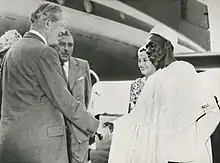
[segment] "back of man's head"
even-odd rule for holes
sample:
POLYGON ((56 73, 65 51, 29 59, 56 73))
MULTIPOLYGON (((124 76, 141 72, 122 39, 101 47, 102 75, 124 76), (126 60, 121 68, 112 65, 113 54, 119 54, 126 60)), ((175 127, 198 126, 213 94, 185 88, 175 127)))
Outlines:
POLYGON ((62 9, 57 5, 52 3, 47 2, 49 3, 42 3, 33 13, 32 11, 31 18, 31 24, 32 28, 39 28, 43 27, 45 20, 49 19, 54 22, 59 20, 59 14, 62 13, 62 9))

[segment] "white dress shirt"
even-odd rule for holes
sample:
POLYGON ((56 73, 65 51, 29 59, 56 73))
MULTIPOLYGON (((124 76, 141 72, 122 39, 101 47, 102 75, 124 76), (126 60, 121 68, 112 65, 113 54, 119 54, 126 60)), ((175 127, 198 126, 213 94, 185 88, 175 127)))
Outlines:
POLYGON ((69 66, 69 61, 65 61, 67 62, 64 62, 63 68, 65 72, 67 80, 68 80, 69 66))
POLYGON ((46 45, 47 45, 47 41, 46 40, 43 36, 43 35, 38 32, 38 31, 31 29, 29 32, 34 34, 38 36, 43 40, 46 45))

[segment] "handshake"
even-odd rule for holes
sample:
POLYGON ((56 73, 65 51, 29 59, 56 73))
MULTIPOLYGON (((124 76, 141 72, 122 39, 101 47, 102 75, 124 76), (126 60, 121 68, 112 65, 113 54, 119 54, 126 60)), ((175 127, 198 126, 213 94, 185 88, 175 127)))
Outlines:
MULTIPOLYGON (((105 138, 109 137, 111 133, 112 133, 114 129, 114 125, 113 123, 108 121, 103 123, 104 122, 100 121, 100 125, 97 132, 96 131, 96 136, 97 136, 99 140, 103 140, 105 138)), ((100 120, 100 114, 96 114, 98 115, 95 115, 95 118, 99 120, 100 120)))
POLYGON ((106 127, 110 128, 109 129, 111 134, 113 132, 114 128, 114 123, 110 122, 106 122, 101 125, 105 128, 106 127))
POLYGON ((96 134, 95 134, 98 138, 99 140, 103 140, 104 137, 103 136, 101 133, 96 132, 96 134))

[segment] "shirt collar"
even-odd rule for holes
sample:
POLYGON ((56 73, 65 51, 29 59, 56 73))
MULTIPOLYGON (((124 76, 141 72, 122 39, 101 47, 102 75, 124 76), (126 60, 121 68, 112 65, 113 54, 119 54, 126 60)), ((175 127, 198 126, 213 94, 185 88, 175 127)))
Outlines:
POLYGON ((43 35, 38 32, 38 31, 31 29, 29 32, 34 34, 38 36, 43 40, 46 45, 47 45, 47 41, 46 40, 43 36, 43 35))
POLYGON ((69 61, 65 61, 67 62, 64 62, 64 66, 69 67, 69 61))

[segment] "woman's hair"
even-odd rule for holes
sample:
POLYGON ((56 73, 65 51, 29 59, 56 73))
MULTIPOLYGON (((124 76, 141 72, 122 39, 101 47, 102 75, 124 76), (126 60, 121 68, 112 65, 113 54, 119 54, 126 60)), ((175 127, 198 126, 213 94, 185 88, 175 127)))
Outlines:
POLYGON ((145 45, 141 46, 140 46, 137 51, 136 53, 136 57, 134 58, 138 59, 138 55, 143 51, 145 51, 145 45))
POLYGON ((139 47, 138 51, 137 49, 137 54, 141 53, 143 50, 144 52, 145 46, 144 44, 143 46, 139 47))

